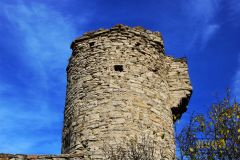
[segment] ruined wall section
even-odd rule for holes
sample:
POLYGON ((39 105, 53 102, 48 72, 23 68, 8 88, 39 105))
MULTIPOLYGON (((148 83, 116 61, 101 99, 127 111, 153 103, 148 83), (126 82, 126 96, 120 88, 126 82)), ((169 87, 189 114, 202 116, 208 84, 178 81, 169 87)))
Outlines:
POLYGON ((175 121, 181 118, 182 114, 187 110, 187 106, 192 93, 192 87, 191 85, 189 76, 188 71, 187 59, 185 58, 174 59, 173 57, 168 57, 167 60, 170 66, 170 68, 168 74, 168 79, 167 77, 169 88, 170 93, 169 96, 169 101, 173 114, 174 121, 175 121))
POLYGON ((96 32, 88 33, 74 41, 71 46, 73 52, 67 68, 68 80, 66 105, 64 117, 65 120, 64 125, 62 143, 62 153, 82 153, 87 157, 98 159, 103 158, 101 149, 104 145, 104 143, 116 145, 135 137, 141 139, 142 134, 148 135, 154 139, 156 143, 162 145, 157 145, 157 150, 162 150, 169 159, 175 158, 175 148, 173 128, 172 101, 180 101, 177 97, 170 99, 173 94, 173 90, 169 85, 168 79, 172 75, 168 73, 174 69, 175 60, 165 56, 162 38, 159 32, 152 32, 139 27, 132 28, 120 25, 118 25, 109 30, 100 30, 96 32))
POLYGON ((16 154, 0 154, 0 160, 79 160, 83 159, 83 155, 77 154, 70 154, 54 155, 32 155, 16 154))

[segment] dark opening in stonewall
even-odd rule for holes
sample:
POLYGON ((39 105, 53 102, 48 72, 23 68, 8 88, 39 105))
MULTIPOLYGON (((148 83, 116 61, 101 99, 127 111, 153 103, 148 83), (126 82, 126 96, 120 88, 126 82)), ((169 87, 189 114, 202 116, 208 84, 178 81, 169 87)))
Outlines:
POLYGON ((114 70, 119 72, 123 72, 123 65, 114 65, 114 70))

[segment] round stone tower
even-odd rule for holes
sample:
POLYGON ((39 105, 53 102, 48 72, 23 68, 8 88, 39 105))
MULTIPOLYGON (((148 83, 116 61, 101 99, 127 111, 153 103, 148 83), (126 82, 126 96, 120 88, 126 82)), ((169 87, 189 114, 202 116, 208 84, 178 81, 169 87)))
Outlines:
POLYGON ((183 112, 185 112, 192 90, 188 74, 188 70, 187 63, 185 58, 177 59, 165 55, 163 41, 160 33, 146 30, 141 27, 135 27, 133 28, 121 25, 118 25, 108 30, 102 29, 95 32, 86 33, 81 37, 72 42, 71 47, 73 51, 67 69, 67 86, 66 103, 64 115, 64 124, 62 140, 62 153, 81 153, 94 159, 101 159, 102 155, 102 148, 105 143, 113 145, 119 144, 127 141, 135 137, 140 137, 145 134, 149 135, 157 144, 158 149, 163 151, 169 160, 175 158, 175 151, 174 132, 173 125, 176 119, 180 118, 183 112))

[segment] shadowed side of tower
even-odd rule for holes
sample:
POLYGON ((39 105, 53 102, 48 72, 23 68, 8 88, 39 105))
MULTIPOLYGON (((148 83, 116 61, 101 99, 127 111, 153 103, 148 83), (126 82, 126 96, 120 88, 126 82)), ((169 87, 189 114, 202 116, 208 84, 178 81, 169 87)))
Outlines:
POLYGON ((67 68, 67 90, 66 103, 64 115, 64 124, 62 140, 62 153, 83 153, 85 157, 89 156, 95 159, 102 159, 102 153, 101 149, 105 143, 115 145, 135 137, 139 138, 145 134, 150 135, 158 145, 160 151, 163 149, 169 160, 175 158, 175 148, 173 124, 176 118, 180 118, 182 113, 186 111, 186 106, 191 95, 192 88, 189 80, 187 63, 185 59, 175 59, 165 55, 163 41, 160 32, 152 32, 139 27, 132 28, 122 25, 118 25, 108 30, 99 30, 94 32, 87 33, 73 42, 71 46, 73 52, 67 68), (162 134, 165 135, 163 140, 162 134))

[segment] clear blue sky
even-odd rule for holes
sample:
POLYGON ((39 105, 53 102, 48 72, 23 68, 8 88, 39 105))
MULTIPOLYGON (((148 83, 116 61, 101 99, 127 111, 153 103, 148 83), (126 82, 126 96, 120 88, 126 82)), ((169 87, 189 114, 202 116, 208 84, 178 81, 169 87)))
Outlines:
POLYGON ((186 123, 192 111, 205 113, 210 104, 215 101, 214 96, 217 92, 221 97, 226 88, 230 87, 234 96, 240 99, 240 0, 183 0, 179 1, 161 0, 80 0, 34 0, 0 0, 0 7, 0 152, 36 154, 60 153, 61 143, 61 133, 63 121, 63 112, 65 100, 66 78, 65 70, 71 51, 69 47, 72 40, 80 36, 84 32, 101 28, 108 28, 120 23, 131 26, 142 26, 148 29, 162 32, 164 39, 166 52, 170 55, 177 57, 188 56, 190 76, 194 90, 189 106, 189 110, 185 113, 180 122, 182 125, 186 123))

